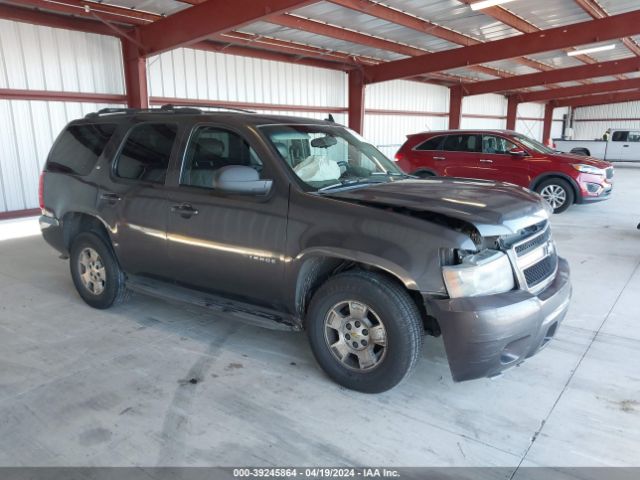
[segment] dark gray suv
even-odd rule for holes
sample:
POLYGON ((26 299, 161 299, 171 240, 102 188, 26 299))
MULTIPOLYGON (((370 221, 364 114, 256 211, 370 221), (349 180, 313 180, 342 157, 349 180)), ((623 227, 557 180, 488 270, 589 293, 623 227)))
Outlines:
POLYGON ((407 175, 358 134, 330 121, 167 106, 151 110, 105 109, 68 124, 54 145, 41 178, 41 227, 45 240, 70 259, 71 276, 80 295, 92 307, 108 308, 134 291, 216 310, 248 322, 285 330, 306 330, 316 360, 331 378, 346 387, 366 392, 380 392, 396 386, 411 371, 420 356, 424 333, 443 336, 452 376, 457 381, 495 375, 535 354, 553 337, 568 308, 571 291, 568 264, 557 255, 551 235, 546 204, 538 195, 513 185, 464 179, 418 179, 407 175))

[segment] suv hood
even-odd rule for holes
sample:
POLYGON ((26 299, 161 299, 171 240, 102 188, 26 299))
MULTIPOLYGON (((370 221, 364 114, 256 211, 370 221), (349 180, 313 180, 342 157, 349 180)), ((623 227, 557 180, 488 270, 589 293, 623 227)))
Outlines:
POLYGON ((337 199, 379 206, 399 207, 419 212, 429 212, 463 221, 474 226, 482 236, 492 236, 514 234, 523 228, 548 219, 547 207, 540 196, 526 189, 507 183, 455 178, 436 178, 420 180, 403 180, 333 191, 325 191, 322 195, 337 199))
POLYGON ((594 157, 584 156, 568 153, 554 153, 552 156, 554 160, 569 164, 583 164, 592 166, 601 169, 605 169, 613 165, 609 162, 598 159, 594 157))

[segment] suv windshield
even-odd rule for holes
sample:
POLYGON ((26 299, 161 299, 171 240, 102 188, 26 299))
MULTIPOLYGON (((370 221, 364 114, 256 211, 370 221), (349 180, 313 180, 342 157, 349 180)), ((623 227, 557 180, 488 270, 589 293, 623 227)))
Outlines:
POLYGON ((538 153, 549 154, 554 153, 554 150, 548 147, 537 141, 523 135, 514 135, 514 138, 521 143, 526 147, 538 153))
POLYGON ((348 185, 386 182, 405 175, 395 164, 355 132, 340 126, 318 125, 269 125, 260 128, 287 164, 304 183, 315 190, 330 189, 348 185))

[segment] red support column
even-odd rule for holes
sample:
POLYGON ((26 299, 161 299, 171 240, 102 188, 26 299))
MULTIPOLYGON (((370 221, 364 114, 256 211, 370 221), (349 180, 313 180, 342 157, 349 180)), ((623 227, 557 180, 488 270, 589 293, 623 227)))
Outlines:
POLYGON ((554 103, 550 102, 546 104, 545 109, 543 129, 543 136, 542 141, 545 145, 549 144, 551 136, 552 125, 553 119, 553 113, 555 108, 554 103))
POLYGON ((364 116, 364 93, 365 91, 363 74, 361 70, 352 70, 348 72, 348 124, 349 128, 361 134, 363 130, 364 116))
POLYGON ((141 54, 137 45, 130 40, 121 38, 122 46, 127 104, 129 108, 148 108, 149 104, 148 97, 146 67, 146 60, 141 54))
POLYGON ((450 87, 450 94, 449 117, 449 129, 459 129, 461 125, 462 107, 462 101, 463 97, 462 92, 462 88, 459 86, 450 87))
POLYGON ((506 125, 506 130, 515 130, 516 128, 517 115, 518 101, 515 96, 512 95, 508 97, 508 103, 506 125))

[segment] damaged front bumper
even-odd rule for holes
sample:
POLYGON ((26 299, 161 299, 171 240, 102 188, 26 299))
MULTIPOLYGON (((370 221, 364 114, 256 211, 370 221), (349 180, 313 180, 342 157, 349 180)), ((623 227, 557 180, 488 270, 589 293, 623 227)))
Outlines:
POLYGON ((564 318, 567 312, 571 295, 571 288, 568 263, 563 259, 559 259, 557 274, 553 282, 544 290, 536 295, 520 289, 501 294, 479 297, 444 299, 436 299, 425 297, 425 304, 428 312, 437 319, 442 333, 452 376, 455 381, 460 381, 493 376, 533 355, 546 345, 555 334, 560 323, 564 318))

